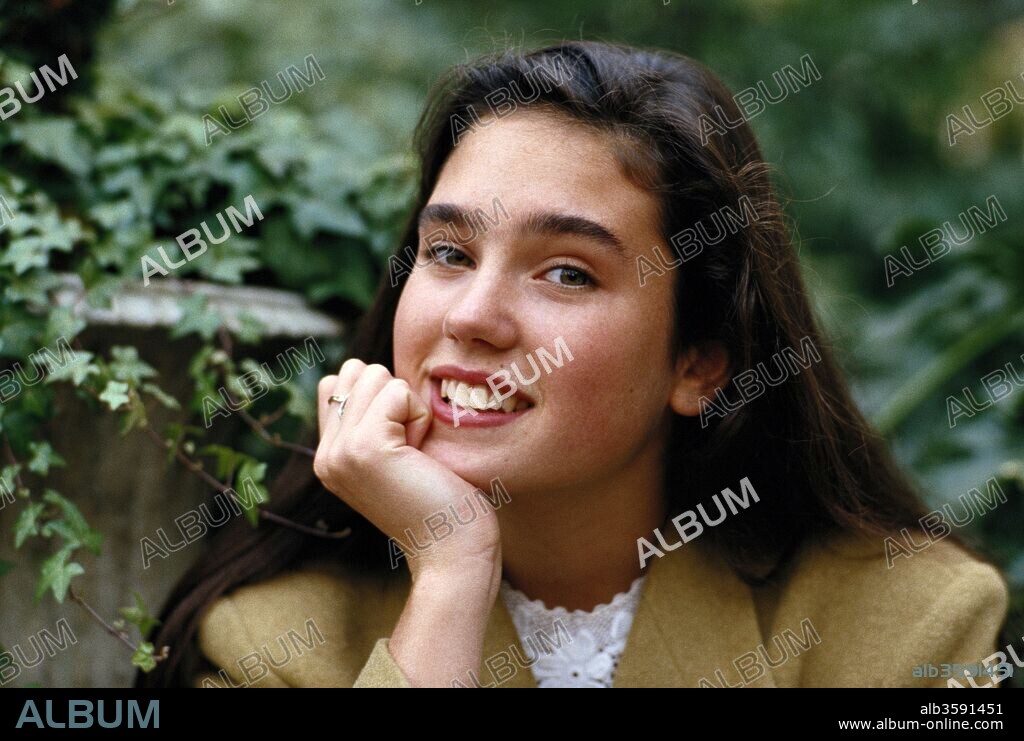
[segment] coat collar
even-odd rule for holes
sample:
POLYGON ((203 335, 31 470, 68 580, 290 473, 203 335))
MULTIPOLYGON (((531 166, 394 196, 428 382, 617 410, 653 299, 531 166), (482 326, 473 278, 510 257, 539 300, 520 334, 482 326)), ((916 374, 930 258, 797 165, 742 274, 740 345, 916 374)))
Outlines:
MULTIPOLYGON (((745 654, 755 651, 763 642, 750 589, 720 558, 716 558, 696 541, 691 541, 650 562, 629 636, 614 677, 613 687, 696 687, 704 685, 702 679, 714 686, 736 686, 745 684, 734 662, 745 654)), ((499 594, 491 613, 485 634, 482 673, 478 679, 481 686, 532 688, 536 686, 531 667, 538 650, 532 646, 529 652, 524 649, 503 599, 499 594), (491 658, 493 669, 486 663, 491 658)), ((771 672, 767 672, 744 686, 775 687, 771 672)))

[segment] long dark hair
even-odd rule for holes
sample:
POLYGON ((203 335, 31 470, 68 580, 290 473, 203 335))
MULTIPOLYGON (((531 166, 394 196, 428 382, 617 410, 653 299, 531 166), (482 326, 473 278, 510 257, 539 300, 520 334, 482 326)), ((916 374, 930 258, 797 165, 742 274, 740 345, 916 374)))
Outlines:
MULTIPOLYGON (((510 112, 494 101, 510 99, 520 106, 541 106, 608 134, 624 172, 659 197, 665 242, 698 222, 710 225, 724 205, 740 211, 744 201, 757 215, 670 272, 675 284, 674 348, 682 349, 711 339, 723 342, 729 351, 733 375, 758 368, 777 378, 786 352, 814 358, 738 409, 705 418, 675 416, 665 465, 669 511, 677 513, 711 501, 711 496, 747 476, 761 498, 751 516, 729 518, 703 535, 749 584, 770 580, 808 537, 839 531, 859 531, 885 537, 904 527, 920 530, 918 521, 927 512, 878 435, 859 412, 813 316, 790 239, 755 137, 725 86, 702 64, 679 54, 579 40, 529 52, 502 52, 451 69, 432 89, 415 133, 421 168, 420 188, 400 245, 418 245, 417 219, 464 125, 510 112)), ((311 526, 321 519, 334 529, 352 526, 352 535, 339 544, 274 525, 254 529, 236 517, 213 536, 209 552, 177 583, 160 616, 162 624, 151 641, 172 647, 170 657, 149 674, 138 673, 136 687, 188 685, 200 660, 194 638, 205 608, 234 588, 268 578, 310 557, 326 555, 371 569, 388 569, 387 538, 318 483, 308 457, 290 460, 272 487, 270 509, 286 517, 311 526)), ((396 309, 408 272, 382 276, 375 300, 353 336, 347 355, 393 369, 392 331, 396 309)), ((735 402, 739 397, 731 384, 723 392, 735 402)))

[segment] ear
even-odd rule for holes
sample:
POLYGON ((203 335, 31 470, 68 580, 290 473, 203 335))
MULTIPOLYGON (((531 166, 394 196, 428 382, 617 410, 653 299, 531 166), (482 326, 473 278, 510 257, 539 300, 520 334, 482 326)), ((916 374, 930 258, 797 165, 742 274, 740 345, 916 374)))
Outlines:
POLYGON ((677 361, 674 384, 670 400, 670 404, 676 413, 683 416, 698 416, 701 412, 700 398, 705 397, 713 401, 716 396, 716 389, 725 387, 731 378, 729 352, 721 341, 708 341, 691 346, 681 353, 677 361))

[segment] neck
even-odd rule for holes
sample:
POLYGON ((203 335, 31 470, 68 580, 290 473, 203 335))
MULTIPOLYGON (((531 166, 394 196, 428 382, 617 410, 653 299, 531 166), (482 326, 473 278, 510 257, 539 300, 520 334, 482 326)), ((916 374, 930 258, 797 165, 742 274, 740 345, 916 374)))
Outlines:
POLYGON ((652 538, 654 529, 662 525, 667 514, 660 451, 649 449, 615 475, 565 488, 514 492, 512 503, 497 510, 502 540, 503 578, 529 598, 542 600, 547 607, 561 606, 569 610, 590 610, 629 589, 633 581, 649 569, 640 567, 637 543, 639 537, 652 538))

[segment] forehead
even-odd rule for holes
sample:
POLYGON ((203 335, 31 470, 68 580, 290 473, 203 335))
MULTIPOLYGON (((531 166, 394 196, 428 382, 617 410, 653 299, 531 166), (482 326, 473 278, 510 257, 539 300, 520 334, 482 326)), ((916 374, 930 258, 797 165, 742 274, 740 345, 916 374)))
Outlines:
POLYGON ((522 109, 502 118, 487 117, 462 136, 443 166, 429 201, 451 203, 470 208, 482 207, 489 212, 494 198, 498 198, 512 216, 529 211, 552 211, 578 215, 605 225, 631 242, 638 240, 654 240, 659 243, 657 198, 625 176, 616 158, 611 136, 564 117, 540 110, 522 109))

